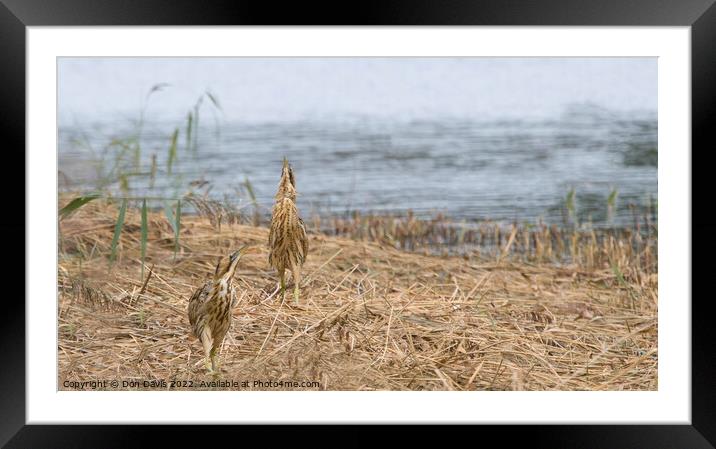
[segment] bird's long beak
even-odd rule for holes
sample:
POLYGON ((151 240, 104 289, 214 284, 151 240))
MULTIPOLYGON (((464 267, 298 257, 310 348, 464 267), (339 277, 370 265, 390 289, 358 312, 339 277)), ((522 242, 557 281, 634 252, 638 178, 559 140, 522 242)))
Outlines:
POLYGON ((247 247, 247 245, 244 245, 238 250, 234 252, 230 255, 230 261, 233 262, 239 259, 244 254, 247 247))
POLYGON ((288 168, 289 164, 287 159, 285 156, 283 159, 283 167, 284 169, 288 168))
POLYGON ((232 263, 233 262, 241 258, 241 256, 245 255, 246 254, 255 252, 256 248, 254 246, 244 245, 243 245, 236 251, 230 255, 230 259, 232 263))

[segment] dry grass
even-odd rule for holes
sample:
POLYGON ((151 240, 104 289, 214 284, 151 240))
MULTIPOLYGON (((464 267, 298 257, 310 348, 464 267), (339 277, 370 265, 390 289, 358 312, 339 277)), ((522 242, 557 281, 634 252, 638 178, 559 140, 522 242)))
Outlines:
MULTIPOLYGON (((637 263, 641 255, 628 253, 618 240, 591 250, 613 261, 612 266, 564 265, 518 261, 511 257, 433 256, 402 251, 382 241, 359 241, 316 233, 309 235, 311 252, 304 268, 300 305, 279 301, 276 274, 267 266, 267 228, 224 223, 219 229, 203 217, 183 217, 180 252, 174 260, 173 232, 163 213, 150 213, 146 277, 140 280, 139 211, 128 209, 118 259, 110 270, 108 256, 117 210, 100 200, 87 205, 60 223, 58 355, 60 390, 64 381, 113 380, 193 380, 192 388, 222 388, 198 383, 215 379, 206 375, 199 341, 190 339, 186 306, 193 289, 212 272, 218 256, 249 242, 262 250, 244 257, 236 275, 240 301, 234 312, 234 322, 220 353, 221 380, 250 381, 244 389, 294 389, 290 387, 254 387, 253 381, 318 381, 321 386, 295 389, 364 390, 657 390, 657 275, 637 263)), ((144 389, 141 385, 118 389, 144 389)))

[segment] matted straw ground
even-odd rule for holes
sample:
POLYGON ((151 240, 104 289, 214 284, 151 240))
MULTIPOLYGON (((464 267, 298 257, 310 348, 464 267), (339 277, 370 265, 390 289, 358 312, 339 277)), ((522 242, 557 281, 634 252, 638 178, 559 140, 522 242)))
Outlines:
POLYGON ((199 216, 183 217, 179 253, 174 257, 173 230, 163 214, 150 212, 145 278, 140 275, 140 213, 128 209, 120 243, 118 259, 110 269, 108 256, 118 208, 99 201, 91 202, 60 223, 58 327, 59 389, 67 381, 112 380, 140 382, 120 389, 156 389, 143 381, 171 381, 186 381, 180 389, 225 389, 225 384, 201 384, 218 380, 249 381, 240 389, 353 390, 657 390, 657 275, 600 269, 464 257, 426 256, 375 243, 311 234, 299 306, 289 294, 283 303, 277 292, 277 274, 267 266, 267 228, 232 224, 217 228, 199 216), (212 273, 218 257, 246 243, 258 246, 259 252, 243 257, 235 279, 240 300, 219 357, 221 376, 207 375, 200 342, 190 337, 186 307, 192 291, 212 273), (254 381, 284 382, 283 386, 254 385, 254 381))

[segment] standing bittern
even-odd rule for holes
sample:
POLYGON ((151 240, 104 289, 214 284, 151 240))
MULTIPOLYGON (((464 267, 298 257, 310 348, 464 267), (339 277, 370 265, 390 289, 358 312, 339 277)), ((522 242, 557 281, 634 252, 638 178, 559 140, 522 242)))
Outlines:
POLYGON ((244 246, 228 256, 222 257, 219 261, 212 279, 196 290, 189 300, 188 313, 192 334, 201 341, 205 354, 208 359, 206 364, 211 374, 216 372, 216 354, 231 324, 231 311, 236 301, 236 291, 232 284, 232 280, 241 256, 245 253, 248 247, 244 246), (211 365, 209 369, 209 360, 211 365))
POLYGON ((269 235, 269 264, 278 271, 282 295, 285 296, 285 284, 284 275, 286 269, 291 269, 294 283, 294 298, 298 303, 299 295, 300 271, 308 252, 308 240, 304 223, 299 216, 295 202, 297 193, 295 187, 295 180, 293 171, 285 157, 284 159, 282 173, 272 212, 272 217, 269 235))

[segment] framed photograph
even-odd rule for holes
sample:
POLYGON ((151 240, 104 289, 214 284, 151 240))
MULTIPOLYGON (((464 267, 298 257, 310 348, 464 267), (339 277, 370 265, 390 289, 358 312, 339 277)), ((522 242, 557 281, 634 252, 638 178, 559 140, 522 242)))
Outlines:
MULTIPOLYGON (((704 145, 713 111, 715 8, 713 2, 604 4, 546 1, 517 7, 449 2, 440 5, 387 3, 353 16, 310 8, 279 10, 251 2, 236 3, 234 14, 211 2, 201 8, 181 1, 170 12, 159 2, 145 2, 136 11, 111 3, 5 1, 0 9, 6 76, 1 88, 10 145, 25 148, 26 223, 7 225, 8 232, 26 235, 25 303, 8 303, 2 343, 8 362, 0 389, 6 419, 0 426, 0 442, 11 447, 124 446, 149 431, 198 445, 211 424, 330 424, 327 435, 354 434, 338 424, 476 424, 460 432, 490 432, 510 443, 553 447, 714 447, 713 333, 704 297, 692 293, 692 268, 709 269, 691 262, 692 204, 705 190, 692 186, 692 147, 704 145)), ((713 229, 712 222, 695 220, 701 236, 713 229)), ((269 436, 275 431, 265 427, 239 430, 269 436)), ((289 439, 302 435, 297 427, 281 427, 289 439)), ((211 428, 230 439, 234 426, 211 428)))

